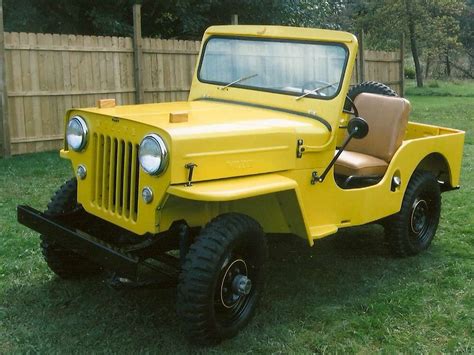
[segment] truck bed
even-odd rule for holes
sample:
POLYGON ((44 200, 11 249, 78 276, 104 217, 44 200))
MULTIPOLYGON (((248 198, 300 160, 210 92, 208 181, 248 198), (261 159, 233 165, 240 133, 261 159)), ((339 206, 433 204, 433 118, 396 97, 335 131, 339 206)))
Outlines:
POLYGON ((464 132, 460 130, 449 128, 431 125, 413 122, 408 122, 408 125, 404 140, 405 141, 428 137, 456 134, 464 135, 464 132))

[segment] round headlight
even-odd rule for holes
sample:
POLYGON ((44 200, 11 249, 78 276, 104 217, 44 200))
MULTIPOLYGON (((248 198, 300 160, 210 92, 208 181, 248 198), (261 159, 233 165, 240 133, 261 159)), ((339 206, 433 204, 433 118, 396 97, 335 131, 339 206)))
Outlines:
POLYGON ((83 118, 79 116, 73 116, 69 121, 67 127, 66 134, 67 142, 70 148, 71 148, 75 151, 80 151, 86 146, 87 140, 88 130, 87 125, 83 118))
POLYGON ((167 166, 168 162, 168 152, 165 143, 161 137, 155 134, 149 134, 143 138, 140 144, 139 153, 139 159, 141 167, 150 175, 158 175, 164 172, 167 166))

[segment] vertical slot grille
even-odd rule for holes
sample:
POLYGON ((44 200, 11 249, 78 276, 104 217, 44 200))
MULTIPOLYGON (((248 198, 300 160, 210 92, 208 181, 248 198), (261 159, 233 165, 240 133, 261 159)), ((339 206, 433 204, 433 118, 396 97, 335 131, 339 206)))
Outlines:
POLYGON ((93 204, 102 209, 131 220, 136 221, 138 213, 139 166, 138 157, 138 145, 125 140, 101 134, 95 133, 92 138, 92 144, 94 151, 92 170, 93 174, 92 179, 91 200, 93 204))

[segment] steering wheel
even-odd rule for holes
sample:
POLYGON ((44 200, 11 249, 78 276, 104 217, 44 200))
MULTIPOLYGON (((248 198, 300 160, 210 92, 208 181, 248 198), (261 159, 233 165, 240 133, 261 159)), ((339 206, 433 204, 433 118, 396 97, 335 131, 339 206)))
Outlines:
POLYGON ((327 82, 326 81, 316 80, 312 80, 310 81, 303 82, 301 93, 304 94, 305 92, 305 90, 313 90, 318 87, 316 86, 314 85, 317 84, 319 85, 317 86, 325 86, 332 87, 336 89, 339 87, 336 84, 327 82))

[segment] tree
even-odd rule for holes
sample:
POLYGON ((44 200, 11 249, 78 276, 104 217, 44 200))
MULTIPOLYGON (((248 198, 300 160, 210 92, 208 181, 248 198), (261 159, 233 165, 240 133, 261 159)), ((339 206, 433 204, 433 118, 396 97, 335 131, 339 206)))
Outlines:
POLYGON ((465 9, 459 17, 460 27, 460 34, 459 39, 462 44, 465 51, 469 59, 470 64, 468 69, 462 69, 463 73, 468 77, 473 78, 474 76, 473 71, 474 73, 474 0, 468 0, 465 9))
POLYGON ((80 34, 102 34, 111 35, 128 34, 133 31, 132 24, 132 16, 129 5, 130 0, 104 0, 97 2, 90 0, 4 0, 5 31, 11 31, 80 34))
POLYGON ((423 86, 423 78, 421 60, 423 52, 427 53, 427 58, 434 54, 444 56, 447 70, 449 73, 449 54, 458 45, 459 27, 459 17, 465 5, 465 0, 352 0, 350 6, 354 15, 354 23, 356 28, 370 33, 368 39, 374 47, 384 47, 396 41, 403 32, 409 40, 410 48, 415 66, 417 86, 423 86))
MULTIPOLYGON (((247 0, 142 0, 142 27, 144 36, 160 37, 199 38, 207 27, 212 25, 229 23, 231 14, 238 14, 241 23, 252 24, 280 24, 332 28, 340 28, 341 11, 344 7, 344 0, 265 0, 261 1, 247 0)), ((133 0, 103 0, 99 2, 94 0, 4 0, 5 26, 7 31, 46 32, 93 35, 114 35, 129 36, 133 33, 131 7, 133 0)))
POLYGON ((276 19, 276 23, 278 24, 303 27, 311 27, 331 29, 340 29, 345 26, 346 23, 344 17, 345 5, 346 1, 342 0, 280 0, 274 11, 273 17, 276 19))
POLYGON ((417 41, 417 36, 415 24, 415 14, 413 3, 411 0, 404 0, 406 21, 407 24, 411 50, 415 66, 416 78, 418 88, 423 86, 423 76, 419 57, 417 41))

